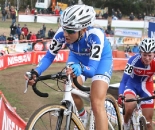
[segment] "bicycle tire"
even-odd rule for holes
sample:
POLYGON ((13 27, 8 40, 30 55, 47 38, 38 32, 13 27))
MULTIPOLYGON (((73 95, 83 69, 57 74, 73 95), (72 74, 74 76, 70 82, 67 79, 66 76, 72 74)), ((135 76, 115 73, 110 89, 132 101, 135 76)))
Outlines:
MULTIPOLYGON (((58 116, 58 112, 60 112, 60 110, 66 110, 68 109, 64 106, 60 105, 55 105, 49 104, 47 105, 46 105, 40 108, 33 113, 28 122, 26 126, 26 129, 24 130, 41 130, 48 129, 46 130, 52 129, 56 130, 56 124, 58 116)), ((84 127, 79 118, 73 113, 72 112, 71 123, 70 127, 71 129, 72 130, 76 127, 75 126, 80 130, 84 130, 84 127)), ((63 113, 63 119, 60 127, 62 127, 58 130, 65 130, 66 118, 64 117, 66 117, 63 113)))
POLYGON ((111 124, 113 127, 112 129, 109 125, 108 127, 108 130, 113 130, 111 129, 118 130, 122 130, 122 119, 121 117, 119 108, 117 103, 115 99, 112 95, 108 94, 107 96, 106 94, 105 107, 108 119, 111 123, 111 124))
POLYGON ((147 128, 146 121, 144 117, 140 117, 139 121, 140 125, 140 130, 147 130, 147 128))

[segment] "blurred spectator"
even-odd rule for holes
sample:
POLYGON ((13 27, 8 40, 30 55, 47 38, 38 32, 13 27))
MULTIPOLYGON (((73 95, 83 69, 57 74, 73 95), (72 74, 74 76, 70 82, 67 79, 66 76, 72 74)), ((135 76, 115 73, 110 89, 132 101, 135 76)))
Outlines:
POLYGON ((139 47, 137 43, 136 42, 132 49, 132 52, 135 53, 139 53, 139 47))
POLYGON ((1 36, 0 34, 0 44, 6 44, 6 36, 4 32, 1 36))
POLYGON ((112 18, 112 20, 118 20, 117 16, 113 15, 112 18))
POLYGON ((7 12, 5 8, 1 11, 2 15, 2 21, 5 21, 7 16, 7 12))
POLYGON ((129 17, 129 18, 131 21, 134 20, 135 16, 134 15, 132 11, 129 17))
POLYGON ((5 9, 7 12, 6 18, 8 19, 10 17, 11 19, 10 14, 10 12, 9 7, 5 7, 5 9))
POLYGON ((4 8, 8 7, 8 5, 7 1, 5 1, 4 8))
POLYGON ((37 22, 37 13, 38 15, 37 9, 35 9, 34 14, 34 22, 37 22))
POLYGON ((16 33, 18 36, 19 38, 21 34, 21 28, 19 23, 16 29, 16 33))
POLYGON ((120 10, 117 14, 117 16, 119 20, 122 19, 122 14, 120 10))
POLYGON ((16 33, 16 29, 17 29, 16 23, 13 23, 10 27, 10 33, 13 37, 16 33))
POLYGON ((51 39, 52 39, 55 34, 55 33, 52 28, 48 31, 48 38, 51 39))
POLYGON ((46 37, 46 28, 45 24, 43 24, 43 29, 46 37))
POLYGON ((9 8, 10 10, 11 8, 11 3, 9 1, 7 5, 9 8))
POLYGON ((27 7, 25 10, 25 14, 28 15, 30 14, 30 9, 27 7))
POLYGON ((125 48, 124 53, 125 51, 125 56, 126 58, 130 58, 131 57, 129 53, 131 53, 131 49, 129 45, 127 43, 127 46, 125 48))
POLYGON ((37 32, 36 36, 39 41, 42 37, 40 33, 40 31, 38 31, 38 34, 37 32))
POLYGON ((102 16, 102 18, 107 19, 108 17, 108 12, 105 12, 102 16))
POLYGON ((37 38, 36 34, 34 33, 33 32, 30 38, 30 39, 32 42, 36 42, 37 38))
POLYGON ((21 28, 21 31, 23 31, 25 36, 27 37, 29 31, 27 26, 28 25, 24 24, 24 27, 21 28))
POLYGON ((18 14, 17 7, 15 7, 15 11, 16 17, 16 22, 18 19, 18 14))
POLYGON ((25 42, 25 38, 26 40, 24 31, 22 31, 20 37, 19 36, 20 42, 21 43, 25 42))
POLYGON ((13 41, 14 39, 12 35, 10 35, 7 39, 7 44, 13 44, 13 41))
POLYGON ((60 7, 59 14, 60 16, 63 12, 61 8, 60 7))
POLYGON ((129 45, 127 43, 127 47, 126 45, 124 52, 131 52, 131 49, 129 45))
POLYGON ((142 16, 143 20, 145 19, 146 13, 144 12, 142 16))
POLYGON ((41 38, 45 38, 45 33, 43 28, 40 29, 40 34, 41 38))
POLYGON ((102 18, 102 14, 101 11, 99 11, 98 16, 100 18, 102 18))
POLYGON ((59 10, 57 9, 55 9, 54 13, 55 11, 55 15, 59 15, 59 10))
POLYGON ((13 42, 13 44, 19 44, 19 39, 18 34, 15 34, 13 42))
POLYGON ((35 9, 34 7, 31 11, 31 14, 34 14, 35 10, 35 9))
POLYGON ((31 30, 27 36, 27 40, 30 40, 31 38, 32 33, 31 30))
POLYGON ((141 20, 142 18, 142 17, 141 13, 139 13, 137 18, 139 19, 137 20, 141 20))
POLYGON ((12 23, 15 23, 16 21, 16 14, 15 9, 12 5, 11 7, 11 13, 12 23))
POLYGON ((114 35, 114 31, 112 30, 110 25, 108 25, 106 30, 105 31, 106 35, 113 36, 114 35))

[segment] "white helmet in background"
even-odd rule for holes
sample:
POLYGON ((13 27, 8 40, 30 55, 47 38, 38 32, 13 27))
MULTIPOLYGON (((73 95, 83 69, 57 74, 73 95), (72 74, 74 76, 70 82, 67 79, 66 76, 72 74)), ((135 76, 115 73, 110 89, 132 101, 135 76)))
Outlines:
POLYGON ((96 13, 93 7, 85 5, 75 5, 71 6, 67 8, 63 11, 63 13, 60 17, 60 22, 61 26, 65 29, 79 31, 84 28, 86 28, 91 25, 93 24, 91 23, 93 23, 95 19, 96 13))
POLYGON ((152 53, 150 52, 155 52, 155 40, 151 38, 146 38, 142 40, 140 44, 139 48, 141 52, 152 53))

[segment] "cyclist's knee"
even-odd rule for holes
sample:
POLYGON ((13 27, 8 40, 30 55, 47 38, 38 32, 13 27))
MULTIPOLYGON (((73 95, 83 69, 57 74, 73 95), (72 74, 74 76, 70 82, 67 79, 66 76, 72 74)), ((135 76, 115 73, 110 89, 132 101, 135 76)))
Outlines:
POLYGON ((125 103, 125 112, 128 114, 132 114, 133 111, 135 107, 135 104, 133 103, 125 103))
POLYGON ((99 100, 94 101, 96 100, 91 100, 92 109, 94 113, 98 113, 102 111, 103 110, 105 110, 104 106, 103 108, 104 104, 103 106, 103 101, 97 101, 99 100))

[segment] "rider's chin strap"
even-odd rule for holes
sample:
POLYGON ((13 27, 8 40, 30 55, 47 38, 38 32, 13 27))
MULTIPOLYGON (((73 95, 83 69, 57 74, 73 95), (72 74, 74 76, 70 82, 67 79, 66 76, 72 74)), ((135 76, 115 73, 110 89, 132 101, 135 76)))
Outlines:
POLYGON ((78 32, 79 36, 77 40, 74 42, 77 42, 81 40, 83 36, 80 32, 81 31, 78 32))

